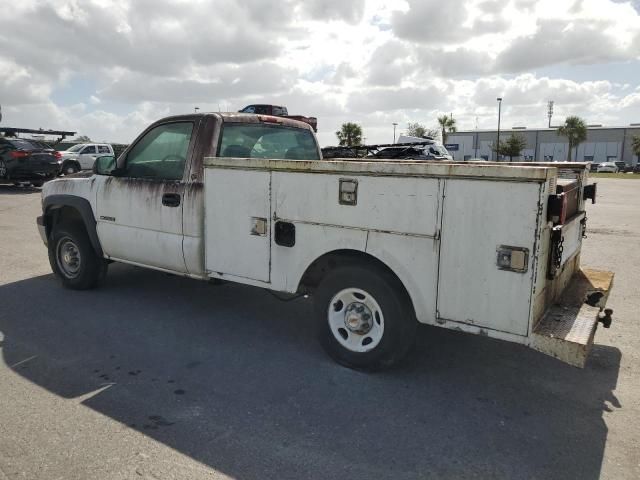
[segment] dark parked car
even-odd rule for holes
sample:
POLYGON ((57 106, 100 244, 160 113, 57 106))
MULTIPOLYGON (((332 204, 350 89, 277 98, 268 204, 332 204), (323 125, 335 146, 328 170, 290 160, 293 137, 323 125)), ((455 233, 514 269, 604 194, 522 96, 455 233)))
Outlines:
POLYGON ((60 168, 60 154, 46 144, 35 140, 14 138, 0 138, 0 182, 17 184, 24 183, 29 183, 34 186, 40 186, 46 181, 56 177, 60 168))
POLYGON ((627 165, 624 161, 617 161, 613 162, 618 166, 618 170, 619 172, 623 172, 627 171, 624 169, 628 166, 627 165))

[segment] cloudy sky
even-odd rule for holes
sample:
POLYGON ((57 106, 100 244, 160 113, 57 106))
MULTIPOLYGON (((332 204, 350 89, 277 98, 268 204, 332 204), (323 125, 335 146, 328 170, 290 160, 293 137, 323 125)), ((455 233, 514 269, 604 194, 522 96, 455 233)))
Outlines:
POLYGON ((413 120, 435 128, 437 114, 452 113, 461 129, 494 128, 497 122, 496 97, 503 97, 503 126, 546 126, 546 101, 555 100, 554 124, 575 113, 591 124, 626 125, 640 121, 640 0, 394 0, 19 0, 0 0, 0 9, 12 11, 0 17, 0 101, 5 126, 70 129, 95 140, 129 142, 149 123, 166 115, 194 111, 237 110, 250 103, 286 104, 290 113, 318 116, 320 141, 324 145, 336 144, 335 131, 345 120, 361 123, 367 143, 392 141, 394 121, 400 132, 413 120))

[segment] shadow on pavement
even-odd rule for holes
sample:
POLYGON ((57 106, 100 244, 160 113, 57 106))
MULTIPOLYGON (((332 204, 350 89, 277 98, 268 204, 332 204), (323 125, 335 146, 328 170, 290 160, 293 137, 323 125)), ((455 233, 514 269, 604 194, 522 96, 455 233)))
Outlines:
POLYGON ((19 186, 4 184, 0 184, 0 195, 19 195, 39 193, 42 189, 30 186, 19 186))
POLYGON ((111 386, 88 397, 82 403, 232 477, 241 479, 288 478, 477 478, 598 478, 608 433, 601 412, 620 407, 614 395, 620 362, 620 350, 596 345, 586 369, 578 370, 517 345, 428 327, 420 328, 416 351, 402 368, 378 374, 364 374, 344 369, 327 358, 314 341, 308 317, 311 311, 308 299, 283 304, 263 290, 231 284, 215 286, 121 265, 113 265, 104 288, 86 292, 65 291, 51 275, 0 286, 3 360, 21 376, 64 398, 74 398, 111 386))

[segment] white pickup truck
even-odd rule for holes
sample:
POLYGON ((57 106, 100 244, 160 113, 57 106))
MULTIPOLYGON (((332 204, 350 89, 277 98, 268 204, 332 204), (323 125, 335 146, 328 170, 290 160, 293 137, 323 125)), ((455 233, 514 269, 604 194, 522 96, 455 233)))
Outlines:
POLYGON ((75 145, 66 150, 60 152, 61 156, 60 160, 61 164, 61 173, 68 175, 73 174, 81 170, 91 170, 96 160, 99 156, 114 155, 113 147, 109 144, 84 143, 75 145))
POLYGON ((577 366, 583 366, 599 320, 608 328, 612 312, 604 309, 614 274, 579 269, 580 250, 586 227, 585 198, 595 199, 595 185, 587 185, 587 164, 481 164, 353 159, 323 160, 309 124, 272 116, 211 113, 170 117, 150 125, 115 162, 113 157, 99 157, 92 173, 73 175, 46 183, 42 195, 43 214, 37 221, 54 272, 68 288, 85 289, 97 286, 113 260, 202 280, 221 279, 293 294, 311 294, 315 304, 314 321, 322 345, 335 360, 352 368, 373 369, 389 366, 404 356, 411 346, 419 323, 488 336, 528 346, 577 366))

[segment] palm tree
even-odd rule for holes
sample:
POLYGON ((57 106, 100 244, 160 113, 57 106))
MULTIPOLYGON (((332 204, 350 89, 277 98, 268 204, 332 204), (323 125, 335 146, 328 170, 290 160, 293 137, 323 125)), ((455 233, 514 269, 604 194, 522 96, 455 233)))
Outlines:
POLYGON ((558 130, 558 134, 566 137, 569 143, 567 158, 567 162, 571 160, 571 150, 576 147, 576 152, 575 156, 577 157, 577 146, 586 140, 587 134, 587 127, 585 122, 580 117, 574 116, 566 117, 565 123, 558 130))
POLYGON ((456 122, 451 113, 451 116, 443 115, 437 118, 441 129, 442 143, 446 143, 447 133, 453 133, 457 131, 456 122))
POLYGON ((340 130, 336 131, 336 135, 338 138, 340 146, 357 146, 362 144, 362 136, 363 134, 361 126, 355 123, 351 122, 343 123, 340 130))

